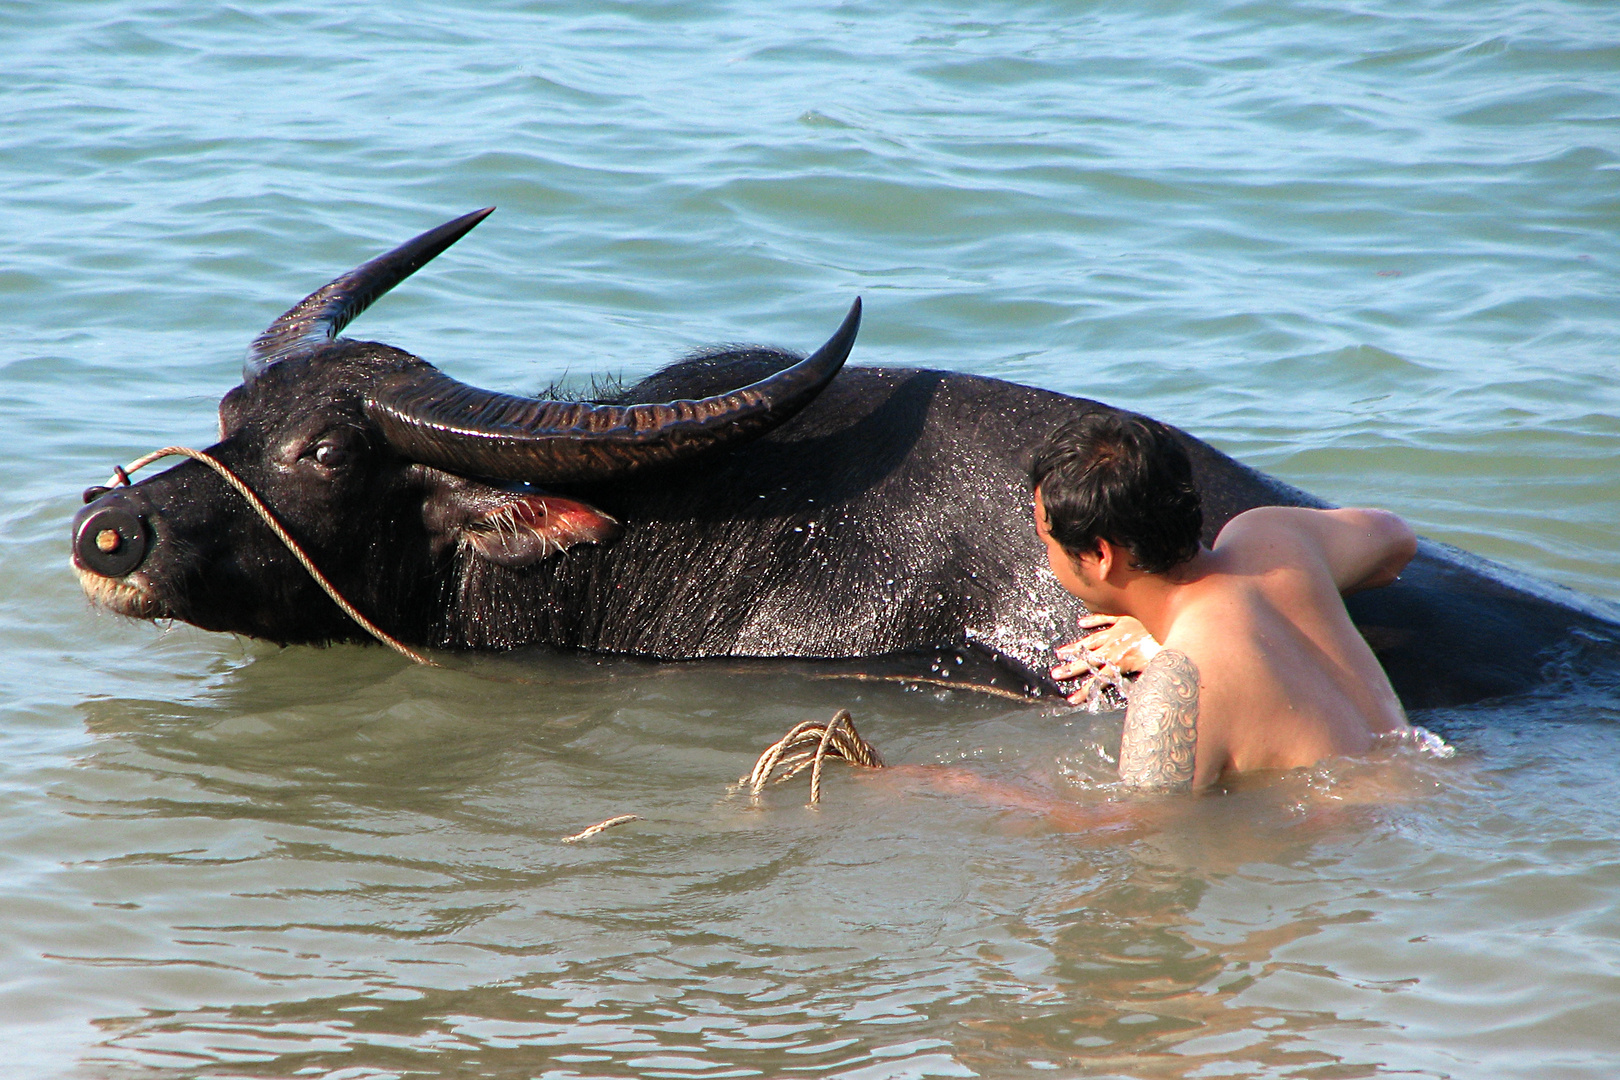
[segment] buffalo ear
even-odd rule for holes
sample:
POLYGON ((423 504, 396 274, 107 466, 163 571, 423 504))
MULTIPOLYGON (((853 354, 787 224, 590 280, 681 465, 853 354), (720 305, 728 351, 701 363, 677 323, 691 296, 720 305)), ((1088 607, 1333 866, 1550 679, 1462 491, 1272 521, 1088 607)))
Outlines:
POLYGON ((503 568, 526 566, 579 544, 603 542, 618 535, 618 523, 614 518, 583 502, 527 488, 495 487, 434 470, 424 510, 424 520, 438 547, 453 545, 503 568))
POLYGON ((582 543, 595 543, 610 539, 618 533, 617 521, 587 504, 553 495, 524 494, 511 496, 501 508, 469 520, 462 530, 461 543, 489 562, 506 567, 524 566, 582 543))

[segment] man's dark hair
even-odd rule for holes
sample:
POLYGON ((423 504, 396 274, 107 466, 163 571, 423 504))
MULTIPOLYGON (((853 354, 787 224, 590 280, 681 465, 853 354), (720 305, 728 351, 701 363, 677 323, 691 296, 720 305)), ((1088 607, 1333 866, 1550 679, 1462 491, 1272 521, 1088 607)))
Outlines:
POLYGON ((1041 493, 1050 533, 1071 556, 1095 554, 1099 538, 1128 550, 1136 568, 1152 573, 1164 573, 1193 557, 1198 552, 1203 516, 1187 453, 1166 425, 1137 414, 1097 409, 1063 424, 1035 451, 1030 472, 1032 487, 1041 493))

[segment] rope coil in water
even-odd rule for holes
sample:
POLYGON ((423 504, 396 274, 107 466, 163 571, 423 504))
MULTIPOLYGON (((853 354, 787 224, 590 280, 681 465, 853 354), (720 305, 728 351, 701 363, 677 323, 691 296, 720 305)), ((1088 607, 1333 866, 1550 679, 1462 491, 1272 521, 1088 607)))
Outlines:
POLYGON ((762 753, 749 776, 739 778, 736 789, 747 788, 756 797, 771 780, 778 767, 784 771, 774 779, 778 784, 789 780, 807 768, 812 770, 809 804, 819 803, 822 766, 827 757, 844 760, 854 765, 875 769, 885 767, 881 756, 856 730, 849 710, 841 709, 827 722, 803 721, 762 753), (813 748, 801 750, 794 755, 789 752, 813 744, 813 748))
POLYGON ((115 475, 108 482, 108 488, 130 486, 129 475, 164 457, 181 456, 190 458, 210 468, 245 499, 263 521, 342 611, 377 640, 415 663, 432 667, 440 666, 383 631, 361 613, 341 595, 282 525, 266 504, 226 466, 208 454, 187 447, 171 446, 144 455, 125 467, 115 467, 115 475))

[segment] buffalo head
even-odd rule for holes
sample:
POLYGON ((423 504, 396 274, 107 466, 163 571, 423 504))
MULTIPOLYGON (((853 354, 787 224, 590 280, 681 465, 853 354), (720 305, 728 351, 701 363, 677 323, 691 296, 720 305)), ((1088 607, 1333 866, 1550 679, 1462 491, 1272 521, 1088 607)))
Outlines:
MULTIPOLYGON (((797 414, 833 380, 850 351, 860 320, 859 300, 831 340, 813 355, 746 386, 713 396, 653 403, 613 404, 523 398, 467 386, 401 349, 336 336, 367 306, 460 238, 492 211, 485 209, 451 221, 338 278, 282 314, 249 348, 242 385, 228 392, 219 406, 220 441, 207 451, 258 494, 339 589, 398 638, 432 644, 445 636, 433 623, 451 603, 468 560, 516 572, 580 544, 613 542, 618 522, 579 497, 579 491, 648 470, 680 465, 762 435, 797 414)), ((285 642, 337 641, 361 636, 241 498, 207 467, 189 461, 134 486, 90 490, 74 525, 73 565, 89 597, 114 611, 142 618, 176 618, 207 628, 285 642)))

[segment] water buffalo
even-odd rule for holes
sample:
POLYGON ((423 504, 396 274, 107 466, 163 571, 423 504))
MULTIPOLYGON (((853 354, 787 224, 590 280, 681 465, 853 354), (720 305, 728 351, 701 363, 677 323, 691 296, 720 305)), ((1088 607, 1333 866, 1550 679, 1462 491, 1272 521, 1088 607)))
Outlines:
MULTIPOLYGON (((1070 635, 1078 606, 1052 579, 1031 526, 1025 457, 1032 444, 1063 419, 1108 405, 995 380, 933 370, 843 367, 859 326, 859 300, 828 344, 806 359, 765 348, 735 349, 684 359, 604 402, 517 398, 468 386, 391 346, 336 337, 349 320, 484 219, 487 209, 445 224, 331 282, 277 319, 250 347, 243 383, 220 402, 221 440, 207 451, 261 496, 344 595, 386 631, 411 644, 450 650, 501 650, 533 644, 669 660, 753 657, 825 661, 828 669, 973 684, 1037 697, 1057 689, 1045 675, 1052 644, 1070 635)), ((207 467, 191 460, 133 486, 90 490, 74 527, 73 564, 89 596, 116 611, 295 644, 365 639, 362 631, 332 603, 242 499, 207 467)), ((1352 598, 1352 611, 1409 706, 1457 703, 1530 689, 1585 649, 1613 656, 1620 629, 1615 610, 1428 541, 1398 585, 1352 598)), ((1184 434, 1204 497, 1209 536, 1234 514, 1260 504, 1324 505, 1184 434)))

